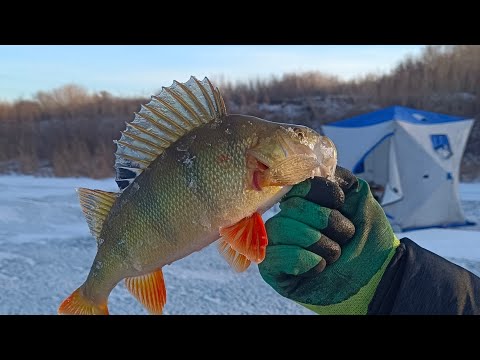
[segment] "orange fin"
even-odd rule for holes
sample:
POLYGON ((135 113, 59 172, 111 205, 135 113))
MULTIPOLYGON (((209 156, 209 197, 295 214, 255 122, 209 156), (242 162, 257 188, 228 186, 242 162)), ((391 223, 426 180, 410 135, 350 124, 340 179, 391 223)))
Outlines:
POLYGON ((98 305, 93 302, 89 299, 84 296, 82 287, 73 292, 68 298, 63 301, 58 310, 58 315, 109 315, 107 304, 98 305))
POLYGON ((225 258, 228 263, 235 271, 239 272, 243 272, 248 268, 251 263, 246 257, 237 251, 236 251, 224 240, 220 239, 217 244, 218 250, 223 257, 225 258))
POLYGON ((125 280, 126 287, 135 298, 152 314, 157 315, 161 315, 164 306, 166 302, 166 290, 162 270, 160 269, 144 275, 133 277, 127 277, 125 280))
POLYGON ((220 234, 227 243, 231 246, 233 250, 237 251, 245 256, 249 260, 256 263, 260 263, 264 259, 268 240, 266 231, 263 220, 258 212, 255 212, 254 214, 241 220, 237 223, 231 226, 220 229, 220 234))

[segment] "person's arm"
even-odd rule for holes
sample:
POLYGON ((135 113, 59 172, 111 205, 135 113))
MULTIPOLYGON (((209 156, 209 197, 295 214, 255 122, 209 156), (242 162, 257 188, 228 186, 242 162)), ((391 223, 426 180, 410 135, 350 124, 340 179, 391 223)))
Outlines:
POLYGON ((403 238, 383 276, 368 309, 368 314, 473 314, 480 315, 480 278, 463 268, 421 247, 408 238, 403 238))
POLYGON ((367 183, 346 170, 338 167, 335 182, 320 178, 310 179, 293 187, 280 203, 281 211, 266 222, 266 226, 269 243, 265 260, 259 264, 260 273, 264 280, 283 296, 293 300, 319 314, 480 314, 480 278, 444 259, 420 247, 408 239, 403 239, 401 243, 396 237, 381 207, 373 197, 367 183))

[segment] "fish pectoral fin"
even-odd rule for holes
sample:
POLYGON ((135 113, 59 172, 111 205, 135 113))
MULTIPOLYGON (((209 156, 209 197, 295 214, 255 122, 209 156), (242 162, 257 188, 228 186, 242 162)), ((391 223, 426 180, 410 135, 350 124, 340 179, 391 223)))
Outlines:
POLYGON ((234 250, 245 256, 249 260, 256 263, 262 262, 265 257, 266 248, 268 241, 266 230, 262 217, 257 211, 254 214, 241 220, 235 224, 228 227, 220 228, 220 234, 223 238, 231 247, 234 250))
POLYGON ((160 269, 144 275, 133 277, 127 277, 125 280, 126 287, 135 298, 148 310, 150 314, 161 315, 164 306, 166 302, 166 290, 162 270, 160 269))
POLYGON ((313 177, 316 169, 321 165, 316 158, 312 156, 300 154, 296 154, 291 156, 290 156, 268 168, 262 175, 259 181, 261 187, 272 186, 281 186, 294 185, 303 181, 310 177, 313 177))
POLYGON ((238 272, 242 272, 246 270, 252 262, 246 258, 246 256, 233 249, 226 241, 220 239, 217 243, 217 247, 220 254, 225 258, 227 262, 234 270, 238 272))
POLYGON ((58 315, 109 315, 108 308, 106 302, 103 304, 97 304, 83 295, 83 287, 80 287, 75 291, 67 298, 63 301, 58 310, 58 315))

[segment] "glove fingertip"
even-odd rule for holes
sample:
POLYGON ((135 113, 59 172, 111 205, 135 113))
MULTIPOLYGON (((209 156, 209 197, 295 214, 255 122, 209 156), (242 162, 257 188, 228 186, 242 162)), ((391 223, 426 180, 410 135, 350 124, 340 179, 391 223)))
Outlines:
POLYGON ((309 270, 298 276, 305 277, 313 277, 321 273, 325 268, 327 264, 327 263, 325 259, 321 257, 319 263, 315 266, 309 270))
POLYGON ((341 254, 341 249, 340 245, 336 242, 327 237, 326 235, 322 234, 320 240, 313 244, 306 249, 320 256, 325 259, 327 265, 331 264, 338 260, 341 254))
POLYGON ((342 246, 346 244, 355 234, 355 225, 347 218, 341 213, 337 210, 332 210, 329 217, 328 222, 328 226, 324 229, 322 231, 327 237, 333 240, 342 246))
POLYGON ((343 191, 346 195, 352 191, 354 191, 358 189, 359 185, 357 177, 351 172, 343 167, 337 166, 335 174, 335 177, 339 186, 343 191))
POLYGON ((339 185, 325 178, 315 177, 311 182, 311 187, 310 191, 306 194, 305 199, 324 207, 332 209, 338 209, 343 205, 345 198, 344 192, 342 190, 339 185))

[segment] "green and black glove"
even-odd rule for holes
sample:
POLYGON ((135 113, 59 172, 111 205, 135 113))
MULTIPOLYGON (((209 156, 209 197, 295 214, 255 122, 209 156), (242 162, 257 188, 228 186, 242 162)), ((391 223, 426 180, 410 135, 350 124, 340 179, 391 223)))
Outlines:
POLYGON ((399 243, 381 207, 373 197, 368 185, 364 180, 356 178, 352 173, 345 169, 337 167, 335 183, 323 178, 309 179, 293 187, 280 202, 281 211, 266 222, 266 228, 269 240, 265 260, 259 264, 260 273, 264 280, 281 295, 295 301, 319 314, 365 314, 383 274, 399 243))

